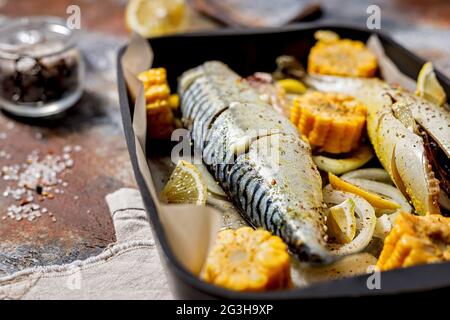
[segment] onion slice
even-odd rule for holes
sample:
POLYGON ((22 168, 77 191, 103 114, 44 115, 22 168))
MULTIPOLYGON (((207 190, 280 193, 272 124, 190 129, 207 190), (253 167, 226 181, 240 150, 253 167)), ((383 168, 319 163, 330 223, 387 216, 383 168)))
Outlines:
POLYGON ((377 238, 384 239, 389 233, 392 229, 393 224, 388 214, 383 214, 381 217, 377 218, 376 226, 374 231, 374 235, 373 236, 377 238))
POLYGON ((330 245, 330 248, 333 254, 338 255, 346 255, 356 253, 366 248, 372 239, 377 221, 374 208, 364 199, 356 195, 338 190, 333 190, 329 184, 323 191, 324 201, 329 205, 334 205, 339 204, 351 197, 355 204, 355 213, 357 216, 357 221, 360 226, 358 235, 349 243, 342 245, 330 245))
POLYGON ((412 212, 412 207, 402 193, 396 188, 388 184, 370 180, 363 179, 359 179, 351 178, 352 179, 342 177, 347 181, 355 185, 360 188, 364 189, 368 191, 376 193, 393 200, 400 206, 400 210, 404 211, 409 213, 412 212))
POLYGON ((317 166, 320 169, 327 172, 330 172, 337 175, 357 169, 367 163, 374 155, 371 148, 367 145, 363 145, 359 147, 359 148, 352 152, 348 158, 338 159, 327 157, 322 155, 314 156, 312 157, 314 162, 317 166))
POLYGON ((384 169, 378 168, 364 168, 366 169, 362 169, 351 171, 342 175, 341 178, 344 179, 363 179, 376 181, 386 183, 393 184, 391 179, 389 175, 384 169))

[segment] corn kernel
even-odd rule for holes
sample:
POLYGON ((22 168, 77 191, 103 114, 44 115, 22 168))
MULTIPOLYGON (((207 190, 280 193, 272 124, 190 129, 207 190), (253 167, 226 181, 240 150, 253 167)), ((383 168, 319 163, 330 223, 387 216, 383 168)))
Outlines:
POLYGON ((290 273, 290 260, 287 250, 286 244, 279 238, 262 229, 254 230, 248 227, 244 227, 236 230, 226 230, 219 232, 216 243, 210 254, 204 267, 201 276, 205 281, 230 289, 240 291, 260 291, 272 289, 281 289, 291 286, 290 273))
POLYGON ((386 237, 383 249, 377 263, 377 268, 382 271, 396 268, 413 266, 418 264, 431 263, 450 260, 450 218, 448 218, 436 215, 418 216, 406 213, 400 213, 396 220, 394 227, 390 234, 386 237))
POLYGON ((294 98, 294 104, 291 110, 290 119, 293 124, 297 126, 301 134, 307 137, 312 146, 317 147, 324 151, 331 153, 345 153, 357 148, 363 131, 367 111, 365 107, 349 96, 339 94, 315 92, 310 92, 294 98))
POLYGON ((138 79, 145 84, 143 86, 147 88, 153 85, 162 84, 166 83, 166 70, 163 68, 154 68, 147 71, 142 72, 138 75, 138 79))

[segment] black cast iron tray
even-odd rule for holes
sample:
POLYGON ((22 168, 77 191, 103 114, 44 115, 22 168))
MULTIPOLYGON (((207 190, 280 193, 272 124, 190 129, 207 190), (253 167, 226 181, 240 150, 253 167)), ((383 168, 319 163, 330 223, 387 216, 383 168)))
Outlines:
MULTIPOLYGON (((171 250, 160 220, 155 209, 155 205, 138 167, 132 123, 133 103, 127 90, 120 61, 126 47, 122 47, 118 55, 118 85, 122 118, 127 143, 136 179, 156 238, 158 242, 162 260, 166 268, 168 277, 176 297, 191 299, 218 298, 241 299, 311 299, 356 297, 367 298, 373 296, 385 295, 434 293, 448 290, 450 286, 450 263, 426 265, 381 273, 381 289, 367 289, 367 275, 316 284, 305 288, 261 293, 239 293, 214 286, 200 280, 181 265, 171 250)), ((294 55, 305 64, 309 50, 315 41, 313 35, 316 30, 327 29, 335 31, 342 37, 365 41, 374 31, 342 25, 328 25, 313 23, 304 23, 281 28, 244 30, 226 29, 217 31, 196 33, 153 38, 150 42, 155 55, 153 67, 164 67, 168 69, 169 83, 174 91, 176 87, 176 78, 183 72, 208 60, 220 60, 226 63, 234 70, 245 77, 256 71, 272 72, 275 68, 275 58, 283 54, 294 55)), ((387 54, 403 73, 415 79, 424 61, 385 35, 377 32, 387 54)), ((437 71, 438 78, 450 97, 450 80, 437 71)))

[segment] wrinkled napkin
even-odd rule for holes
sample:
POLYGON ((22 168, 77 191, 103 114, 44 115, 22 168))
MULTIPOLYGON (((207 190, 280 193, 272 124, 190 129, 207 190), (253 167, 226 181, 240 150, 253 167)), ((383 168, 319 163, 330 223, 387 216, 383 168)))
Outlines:
POLYGON ((140 194, 137 190, 124 188, 106 196, 106 200, 109 207, 116 233, 117 242, 109 246, 100 254, 82 261, 75 261, 69 264, 37 267, 26 269, 5 277, 0 278, 0 299, 84 299, 88 300, 97 299, 171 299, 172 297, 158 254, 140 194))

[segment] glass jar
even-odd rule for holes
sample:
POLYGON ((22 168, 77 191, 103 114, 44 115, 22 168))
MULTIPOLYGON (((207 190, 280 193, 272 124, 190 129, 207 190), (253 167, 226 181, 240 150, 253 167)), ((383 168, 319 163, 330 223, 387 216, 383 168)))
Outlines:
POLYGON ((9 21, 0 28, 0 107, 13 114, 26 117, 44 117, 57 114, 65 110, 77 102, 82 94, 82 84, 84 76, 84 65, 82 57, 76 46, 76 31, 68 28, 62 19, 46 17, 33 17, 31 18, 22 18, 9 21))

